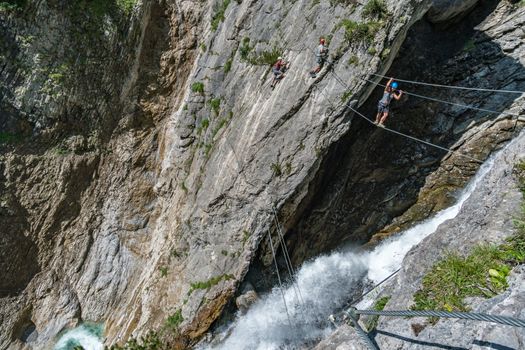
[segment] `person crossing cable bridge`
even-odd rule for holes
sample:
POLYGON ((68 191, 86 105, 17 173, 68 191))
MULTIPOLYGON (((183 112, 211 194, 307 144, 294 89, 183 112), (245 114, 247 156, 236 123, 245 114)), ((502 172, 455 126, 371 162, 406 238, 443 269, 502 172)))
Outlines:
POLYGON ((317 65, 311 72, 310 70, 310 75, 312 78, 316 78, 317 73, 319 73, 321 69, 322 69, 328 58, 328 49, 326 45, 326 42, 324 38, 320 38, 320 43, 315 52, 317 65))
POLYGON ((403 90, 397 90, 399 84, 391 78, 386 85, 383 95, 381 99, 378 104, 378 112, 374 124, 379 125, 377 126, 384 127, 385 120, 388 118, 390 105, 392 99, 399 100, 403 94, 403 90))
POLYGON ((288 64, 281 56, 279 56, 277 61, 272 67, 272 71, 274 75, 271 85, 272 90, 278 82, 285 76, 284 73, 287 68, 288 64))

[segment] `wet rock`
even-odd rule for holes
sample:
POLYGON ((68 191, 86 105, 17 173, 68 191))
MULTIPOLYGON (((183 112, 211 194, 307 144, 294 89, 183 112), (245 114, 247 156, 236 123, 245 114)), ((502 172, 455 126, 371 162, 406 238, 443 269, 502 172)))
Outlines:
POLYGON ((242 313, 246 312, 253 303, 259 299, 258 295, 251 284, 247 283, 246 284, 243 289, 240 296, 237 297, 235 301, 237 307, 242 313))

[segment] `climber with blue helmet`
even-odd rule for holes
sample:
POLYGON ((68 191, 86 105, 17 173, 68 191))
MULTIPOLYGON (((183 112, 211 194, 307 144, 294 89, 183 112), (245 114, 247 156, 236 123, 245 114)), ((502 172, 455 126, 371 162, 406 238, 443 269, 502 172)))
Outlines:
POLYGON ((392 79, 394 78, 390 78, 384 90, 383 98, 378 102, 378 112, 374 124, 384 128, 384 123, 388 116, 390 103, 392 99, 399 100, 404 92, 400 90, 397 90, 399 84, 392 79))

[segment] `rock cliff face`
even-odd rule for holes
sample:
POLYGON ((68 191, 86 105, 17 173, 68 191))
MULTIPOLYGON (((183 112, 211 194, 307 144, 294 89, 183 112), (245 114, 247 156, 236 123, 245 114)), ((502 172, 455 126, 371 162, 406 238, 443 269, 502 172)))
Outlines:
MULTIPOLYGON (((380 228, 387 235, 449 204, 449 194, 464 184, 480 164, 422 146, 377 129, 353 115, 345 105, 348 100, 372 117, 379 88, 362 79, 377 81, 373 73, 385 73, 439 83, 524 90, 523 34, 524 8, 505 2, 486 2, 474 9, 473 15, 465 17, 465 11, 476 5, 425 1, 386 1, 387 13, 375 12, 366 19, 361 4, 350 1, 166 1, 26 1, 8 1, 13 6, 0 7, 0 77, 1 200, 0 211, 0 268, 6 273, 0 284, 0 348, 46 348, 60 331, 81 321, 104 322, 107 345, 163 328, 166 342, 177 348, 188 347, 203 335, 235 294, 250 268, 264 270, 271 260, 267 231, 275 235, 273 207, 284 226, 295 264, 348 240, 367 240, 380 228), (331 64, 314 80, 306 74, 315 63, 313 51, 320 35, 330 38, 331 64), (292 62, 289 71, 273 92, 268 64, 280 53, 292 62), (347 20, 366 23, 356 30, 347 20)), ((523 124, 516 119, 411 99, 401 102, 390 121, 394 128, 483 160, 502 143, 512 138, 523 124)), ((523 101, 486 94, 437 92, 429 88, 421 92, 435 97, 518 114, 523 110, 523 101)))

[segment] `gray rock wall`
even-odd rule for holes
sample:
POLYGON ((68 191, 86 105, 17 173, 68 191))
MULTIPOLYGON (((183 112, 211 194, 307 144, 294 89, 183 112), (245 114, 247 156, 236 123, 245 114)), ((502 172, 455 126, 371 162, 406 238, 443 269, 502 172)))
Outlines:
MULTIPOLYGON (((387 2, 388 14, 369 41, 345 42, 341 19, 362 20, 363 4, 322 1, 207 1, 145 1, 136 3, 132 13, 98 17, 88 11, 75 12, 70 3, 29 1, 24 13, 1 12, 1 31, 6 38, 1 47, 1 131, 9 135, 10 142, 2 144, 2 201, 0 225, 11 230, 2 236, 2 265, 9 272, 0 301, 0 347, 45 349, 60 331, 81 321, 104 322, 107 345, 145 334, 148 330, 165 329, 169 315, 181 315, 178 331, 164 332, 166 342, 176 348, 185 348, 205 333, 237 291, 237 287, 255 261, 266 267, 271 258, 265 234, 272 227, 272 208, 274 204, 286 229, 301 227, 301 215, 307 212, 318 191, 323 191, 332 147, 341 146, 341 138, 362 133, 364 126, 350 115, 342 102, 348 99, 348 90, 363 108, 374 87, 359 78, 388 70, 411 27, 432 7, 429 1, 387 2), (349 86, 344 88, 327 69, 314 80, 306 73, 316 64, 312 51, 320 36, 331 36, 330 49, 333 56, 333 72, 349 86), (275 48, 291 61, 291 68, 281 83, 271 92, 269 66, 255 59, 275 48), (34 324, 39 335, 22 341, 21 334, 34 324), (31 252, 26 259, 19 256, 20 250, 31 252), (227 4, 222 22, 221 17, 221 4, 227 4), (85 36, 93 29, 101 36, 85 36), (356 56, 358 65, 347 64, 356 56)), ((295 261, 327 249, 346 236, 333 235, 324 243, 322 235, 310 240, 315 247, 296 248, 295 261)), ((481 135, 468 125, 455 140, 458 149, 467 151, 481 135)), ((520 57, 521 44, 501 30, 501 38, 516 57, 520 57)), ((364 148, 376 149, 391 138, 353 146, 349 152, 359 155, 364 148)), ((374 218, 356 214, 357 226, 364 232, 374 218)), ((483 156, 509 136, 505 133, 489 142, 483 156)), ((305 247, 306 235, 290 246, 305 247)), ((355 210, 366 197, 359 198, 348 210, 355 210)), ((450 168, 460 161, 451 157, 450 168)), ((383 216, 380 226, 389 222, 383 216)))

